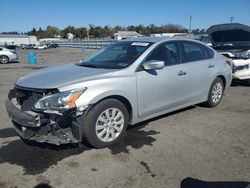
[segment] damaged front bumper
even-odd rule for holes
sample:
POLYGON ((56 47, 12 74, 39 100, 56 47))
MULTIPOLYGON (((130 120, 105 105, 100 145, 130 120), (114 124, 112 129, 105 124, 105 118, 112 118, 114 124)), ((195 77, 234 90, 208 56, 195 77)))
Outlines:
POLYGON ((32 111, 22 111, 20 106, 14 98, 13 98, 6 101, 5 105, 9 116, 12 120, 15 129, 18 134, 22 139, 27 140, 35 141, 41 143, 46 143, 58 145, 65 144, 73 143, 77 143, 81 142, 83 137, 82 133, 81 124, 78 122, 81 116, 77 116, 76 110, 72 110, 62 115, 53 114, 39 113, 32 111))

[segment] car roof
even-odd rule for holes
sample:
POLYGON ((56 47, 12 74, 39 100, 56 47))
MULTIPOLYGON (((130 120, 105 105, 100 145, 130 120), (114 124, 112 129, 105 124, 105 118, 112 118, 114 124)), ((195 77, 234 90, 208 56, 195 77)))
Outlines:
POLYGON ((125 41, 134 41, 137 42, 135 41, 146 42, 153 42, 153 43, 169 39, 172 39, 169 37, 138 37, 136 38, 131 38, 123 40, 125 41))
POLYGON ((190 41, 194 41, 194 40, 183 37, 140 37, 136 38, 132 38, 123 40, 124 41, 144 42, 150 42, 154 43, 167 41, 174 40, 183 40, 190 41))
POLYGON ((136 37, 138 38, 133 38, 122 40, 123 41, 140 42, 158 43, 160 43, 170 41, 184 41, 197 43, 206 47, 215 52, 216 52, 212 47, 208 46, 202 42, 197 40, 187 38, 183 37, 136 37))

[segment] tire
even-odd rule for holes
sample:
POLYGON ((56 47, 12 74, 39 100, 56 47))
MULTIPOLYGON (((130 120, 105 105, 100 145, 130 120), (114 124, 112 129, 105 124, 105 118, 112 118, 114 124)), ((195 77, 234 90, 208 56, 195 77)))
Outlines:
POLYGON ((125 135, 129 119, 129 114, 127 109, 124 104, 119 101, 115 99, 108 99, 102 101, 98 103, 93 107, 90 110, 87 114, 84 119, 83 126, 83 130, 84 138, 89 144, 95 148, 103 148, 112 145, 117 142, 125 135))
POLYGON ((206 105, 204 106, 211 107, 209 108, 215 107, 221 102, 223 95, 224 91, 224 87, 225 87, 223 82, 221 78, 217 77, 213 82, 210 88, 208 96, 208 100, 204 103, 206 105))
POLYGON ((0 58, 0 62, 1 64, 5 64, 9 62, 9 57, 5 55, 1 55, 0 58))
POLYGON ((248 86, 250 86, 250 79, 248 79, 247 82, 248 86))

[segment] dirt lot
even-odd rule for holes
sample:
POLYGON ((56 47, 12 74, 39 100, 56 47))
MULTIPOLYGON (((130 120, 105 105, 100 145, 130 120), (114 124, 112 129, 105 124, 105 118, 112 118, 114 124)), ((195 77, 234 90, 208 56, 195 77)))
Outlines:
MULTIPOLYGON (((204 185, 196 180, 225 182, 230 181, 250 181, 250 87, 240 84, 232 87, 219 106, 213 109, 195 106, 151 120, 129 128, 127 135, 121 142, 112 147, 98 150, 89 147, 83 144, 79 147, 49 148, 42 148, 35 146, 27 146, 21 141, 12 128, 11 122, 7 115, 4 105, 9 90, 13 87, 15 80, 32 71, 54 64, 61 64, 69 62, 77 62, 88 53, 92 53, 92 51, 83 52, 79 49, 52 49, 36 51, 38 64, 32 66, 27 63, 27 51, 20 50, 20 63, 13 63, 5 65, 0 65, 0 152, 0 187, 33 187, 39 185, 50 187, 145 187, 177 187, 190 188, 189 184, 204 185)), ((237 185, 245 185, 243 182, 237 185)))

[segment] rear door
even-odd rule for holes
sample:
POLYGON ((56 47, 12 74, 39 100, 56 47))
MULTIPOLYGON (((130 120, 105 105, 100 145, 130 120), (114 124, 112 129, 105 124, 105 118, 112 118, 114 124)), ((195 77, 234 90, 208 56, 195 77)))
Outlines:
POLYGON ((187 91, 186 91, 189 95, 190 102, 191 101, 193 101, 201 99, 206 95, 211 84, 213 80, 213 74, 210 73, 215 69, 216 65, 212 58, 213 56, 212 52, 209 52, 210 49, 206 48, 205 46, 195 42, 187 41, 182 41, 181 43, 182 55, 182 60, 185 67, 188 73, 189 81, 189 86, 187 91))

